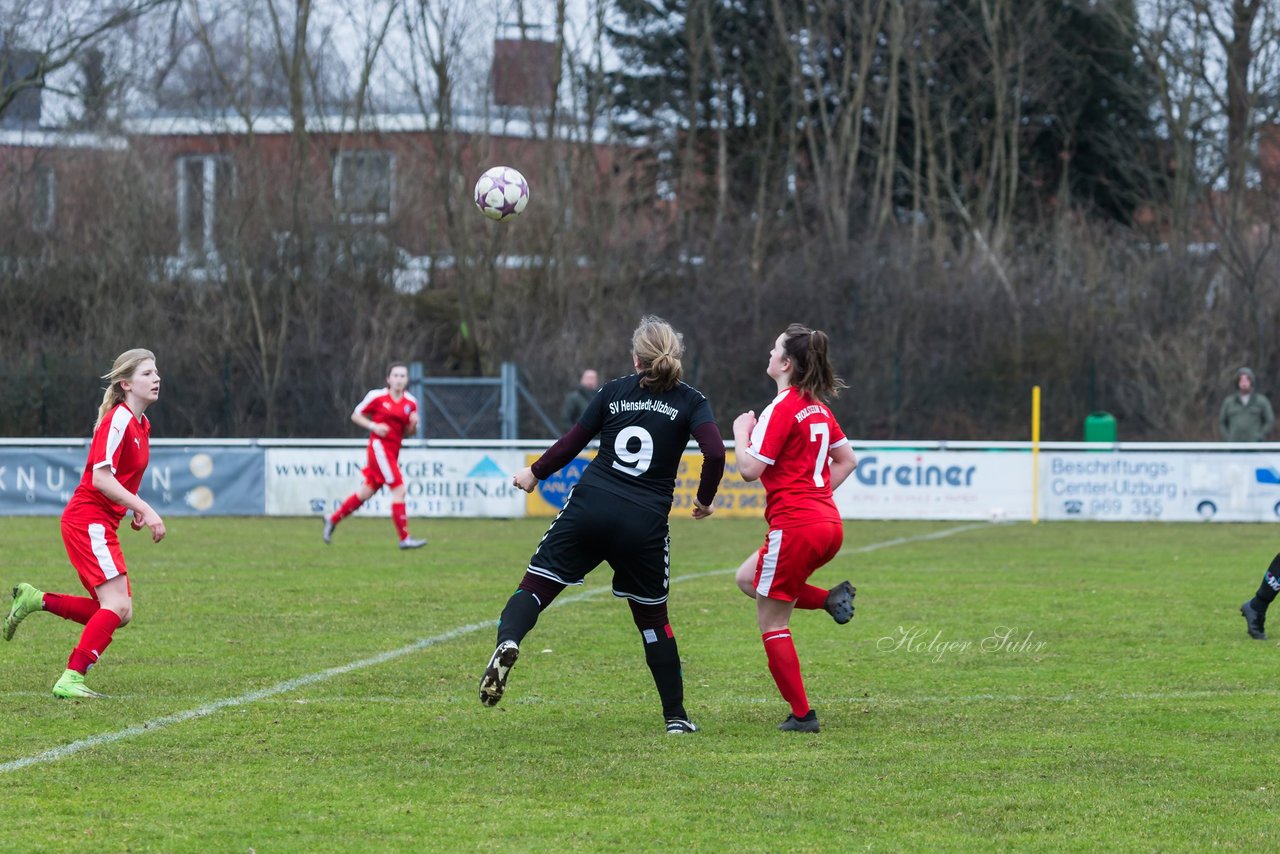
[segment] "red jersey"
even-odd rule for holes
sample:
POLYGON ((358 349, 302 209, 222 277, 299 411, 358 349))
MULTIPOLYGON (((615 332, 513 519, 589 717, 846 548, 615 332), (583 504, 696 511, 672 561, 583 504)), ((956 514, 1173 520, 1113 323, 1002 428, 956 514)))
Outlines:
POLYGON ((111 409, 102 420, 94 432, 84 473, 63 514, 63 518, 79 523, 101 522, 116 528, 127 511, 126 507, 114 503, 93 485, 93 472, 100 467, 109 466, 117 481, 130 493, 137 495, 149 458, 149 438, 151 426, 145 415, 137 419, 127 405, 122 402, 111 409))
POLYGON ((393 456, 397 456, 412 416, 418 409, 418 402, 407 390, 398 401, 393 397, 387 387, 370 391, 353 412, 363 415, 375 423, 387 424, 389 428, 388 433, 379 439, 375 434, 371 434, 371 441, 378 439, 386 451, 393 456))
POLYGON ((778 395, 762 412, 752 433, 746 452, 767 464, 760 478, 767 495, 766 520, 771 529, 794 527, 821 521, 841 521, 830 487, 830 449, 846 444, 848 440, 828 407, 804 395, 797 388, 788 388, 778 395))

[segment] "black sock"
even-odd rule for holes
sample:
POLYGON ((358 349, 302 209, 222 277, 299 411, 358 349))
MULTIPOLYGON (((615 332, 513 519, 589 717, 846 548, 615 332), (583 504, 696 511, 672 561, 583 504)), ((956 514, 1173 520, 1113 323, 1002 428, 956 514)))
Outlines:
POLYGON ((535 595, 523 589, 517 589, 509 599, 500 616, 497 637, 497 644, 510 640, 519 644, 535 625, 543 607, 535 595))
POLYGON ((540 615, 565 588, 564 584, 545 577, 526 572, 513 595, 509 599, 499 619, 497 641, 498 645, 507 640, 515 641, 518 645, 535 625, 540 615))
POLYGON ((662 635, 651 641, 654 630, 642 630, 646 661, 650 669, 661 700, 664 717, 668 719, 675 718, 687 719, 687 715, 683 702, 683 678, 677 644, 675 638, 662 635))
POLYGON ((1265 574, 1262 582, 1253 600, 1253 605, 1260 615, 1265 615, 1268 607, 1280 591, 1280 554, 1278 554, 1265 574))

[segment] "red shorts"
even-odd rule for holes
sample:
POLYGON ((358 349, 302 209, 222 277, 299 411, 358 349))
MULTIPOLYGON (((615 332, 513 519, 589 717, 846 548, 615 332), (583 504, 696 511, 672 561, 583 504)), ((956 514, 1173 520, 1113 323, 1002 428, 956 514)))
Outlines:
POLYGON ((384 485, 390 488, 398 487, 404 482, 398 464, 398 449, 391 451, 378 437, 371 437, 367 453, 367 465, 362 471, 365 482, 375 491, 384 485))
POLYGON ((838 521, 816 523, 793 528, 769 530, 764 545, 759 551, 754 581, 756 595, 780 601, 795 601, 812 573, 836 556, 843 544, 843 524, 838 521))
POLYGON ((71 563, 76 570, 84 587, 96 598, 95 588, 115 577, 125 576, 128 587, 127 569, 114 526, 97 521, 87 522, 63 517, 61 524, 61 529, 65 547, 71 563))

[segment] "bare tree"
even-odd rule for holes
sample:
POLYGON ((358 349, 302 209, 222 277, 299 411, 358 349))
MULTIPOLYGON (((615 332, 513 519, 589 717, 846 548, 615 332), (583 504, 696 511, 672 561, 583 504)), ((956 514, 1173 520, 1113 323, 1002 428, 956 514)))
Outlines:
POLYGON ((84 51, 137 20, 173 4, 177 0, 112 0, 101 2, 90 0, 6 0, 0 13, 0 81, 0 115, 22 91, 37 87, 74 96, 73 91, 52 85, 50 77, 80 60, 84 51), (19 62, 21 56, 28 61, 19 62))

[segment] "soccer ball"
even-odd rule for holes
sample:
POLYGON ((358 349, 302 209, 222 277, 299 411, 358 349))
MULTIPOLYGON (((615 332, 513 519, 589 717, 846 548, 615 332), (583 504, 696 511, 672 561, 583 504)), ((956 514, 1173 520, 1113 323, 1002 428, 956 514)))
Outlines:
POLYGON ((520 172, 512 168, 503 166, 496 166, 487 170, 476 183, 474 192, 475 202, 485 216, 496 221, 504 221, 514 217, 523 211, 529 200, 530 193, 527 181, 520 172))

